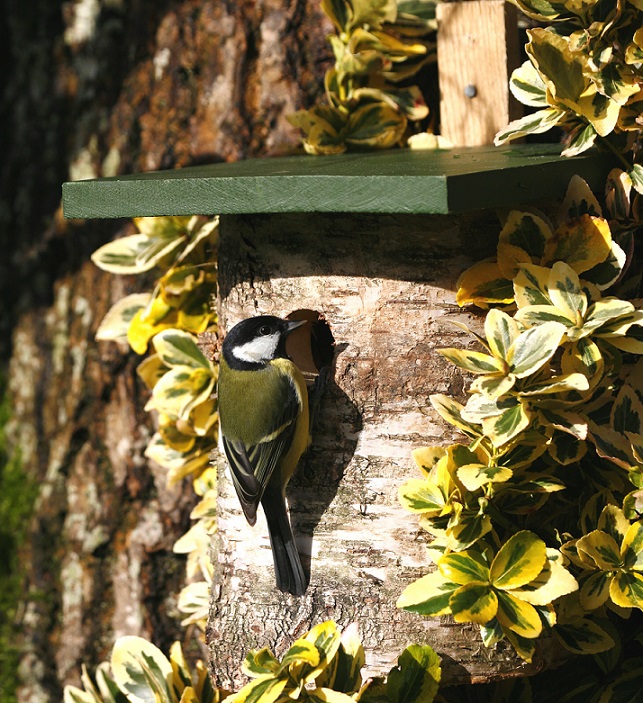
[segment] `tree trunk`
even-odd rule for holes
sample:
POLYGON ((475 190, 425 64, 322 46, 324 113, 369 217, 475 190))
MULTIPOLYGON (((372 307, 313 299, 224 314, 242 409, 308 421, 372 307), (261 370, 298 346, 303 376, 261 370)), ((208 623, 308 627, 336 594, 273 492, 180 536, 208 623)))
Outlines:
POLYGON ((394 604, 405 586, 431 569, 426 553, 427 535, 419 529, 416 517, 406 512, 397 501, 398 487, 408 478, 421 476, 410 460, 413 448, 454 442, 455 434, 429 405, 430 393, 463 394, 462 374, 435 352, 440 347, 467 345, 468 336, 449 322, 471 322, 455 303, 456 280, 463 269, 492 252, 498 235, 495 215, 477 213, 468 217, 427 216, 301 215, 223 216, 219 249, 220 325, 226 331, 242 318, 264 313, 285 316, 299 309, 312 309, 326 318, 338 346, 331 378, 323 398, 311 447, 288 488, 293 526, 311 583, 301 598, 277 592, 265 522, 248 527, 226 470, 220 471, 218 528, 214 550, 216 566, 208 635, 213 675, 225 686, 236 688, 242 681, 238 668, 248 649, 268 646, 281 655, 294 639, 322 620, 333 619, 344 627, 355 620, 361 629, 370 674, 386 673, 402 650, 411 643, 430 644, 443 658, 443 681, 453 684, 485 681, 504 676, 533 673, 552 655, 545 647, 534 665, 525 665, 505 642, 486 651, 476 626, 455 624, 450 618, 425 618, 397 610, 394 604))
POLYGON ((12 448, 20 453, 25 471, 40 487, 22 556, 25 602, 16 622, 24 652, 20 673, 24 680, 18 697, 24 702, 59 701, 65 683, 78 684, 82 661, 91 669, 108 655, 115 637, 128 633, 146 636, 164 649, 181 634, 175 600, 184 575, 184 563, 170 552, 174 541, 188 528, 192 493, 188 483, 168 490, 163 471, 142 456, 154 424, 142 409, 147 396, 134 371, 139 359, 112 344, 94 342, 95 331, 108 307, 124 294, 150 288, 152 281, 117 277, 100 272, 89 261, 89 254, 107 240, 124 233, 124 223, 64 223, 58 210, 61 181, 271 154, 296 143, 297 134, 284 115, 311 104, 321 92, 329 53, 324 36, 331 30, 314 0, 249 0, 243 3, 221 0, 68 0, 4 1, 9 27, 0 67, 6 85, 0 115, 1 134, 9 136, 0 169, 3 198, 0 215, 0 289, 4 302, 0 325, 0 354, 9 367, 13 418, 8 431, 12 448))

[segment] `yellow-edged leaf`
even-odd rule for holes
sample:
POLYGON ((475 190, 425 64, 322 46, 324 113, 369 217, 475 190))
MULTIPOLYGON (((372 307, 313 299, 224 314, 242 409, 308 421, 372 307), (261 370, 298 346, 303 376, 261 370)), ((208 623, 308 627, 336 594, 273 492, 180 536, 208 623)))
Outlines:
POLYGON ((454 552, 444 555, 438 560, 437 565, 440 572, 446 581, 455 583, 461 585, 465 585, 472 581, 484 583, 489 583, 489 567, 485 560, 478 552, 472 551, 462 551, 460 552, 454 552))
POLYGON ((527 306, 538 305, 552 305, 548 295, 548 285, 550 269, 546 267, 529 264, 520 265, 520 269, 513 281, 513 286, 516 303, 519 309, 527 306))
POLYGON ((439 487, 432 482, 424 479, 410 479, 399 487, 398 492, 398 497, 403 507, 411 512, 420 513, 440 514, 444 510, 446 502, 445 497, 439 487))
POLYGON ((513 290, 511 282, 504 277, 496 261, 485 261, 475 264, 464 272, 457 281, 457 289, 456 301, 461 307, 468 304, 485 305, 491 303, 507 304, 513 302, 513 290))
POLYGON ((551 229, 543 219, 531 213, 522 212, 513 210, 508 215, 504 226, 499 235, 499 242, 509 244, 521 248, 530 256, 540 260, 544 254, 546 242, 552 237, 551 229))
POLYGON ((624 561, 627 568, 639 571, 643 571, 643 522, 637 521, 632 524, 627 531, 621 546, 621 552, 624 561))
POLYGON ((592 574, 584 580, 581 586, 579 595, 580 603, 584 610, 591 611, 600 607, 606 602, 609 597, 610 584, 613 576, 608 572, 599 571, 592 574))
POLYGON ((452 348, 438 349, 440 354, 453 363, 466 370, 472 373, 483 374, 502 374, 506 373, 506 369, 505 365, 502 361, 482 352, 452 348))
POLYGON ((581 618, 570 623, 560 624, 554 629, 554 633, 559 640, 567 649, 573 653, 584 655, 591 654, 596 654, 607 651, 615 646, 615 641, 600 625, 587 618, 581 618))
POLYGON ((489 466, 481 464, 471 464, 457 468, 457 476, 466 488, 471 491, 475 491, 488 483, 502 483, 507 481, 513 476, 513 472, 509 467, 495 466, 489 466))
POLYGON ((610 571, 619 568, 623 565, 623 560, 620 553, 620 548, 612 536, 600 530, 595 530, 580 538, 576 543, 576 550, 583 553, 592 560, 597 568, 603 571, 610 571))
POLYGON ((578 274, 588 271, 596 265, 606 260, 611 251, 612 239, 609 224, 602 218, 585 214, 573 220, 561 224, 556 231, 554 237, 547 242, 543 259, 543 264, 552 264, 556 262, 563 262, 570 267, 578 274))
POLYGON ((514 341, 508 351, 506 359, 516 377, 521 378, 532 374, 539 369, 552 357, 559 345, 565 333, 565 326, 557 322, 544 322, 543 324, 525 331, 514 341))
POLYGON ((441 677, 441 669, 440 658, 431 647, 414 644, 406 648, 398 658, 396 666, 391 669, 387 677, 386 688, 386 699, 391 703, 429 703, 433 701, 437 693, 441 677))
POLYGON ((450 596, 459 586, 454 583, 446 581, 440 572, 436 570, 424 576, 407 586, 398 599, 396 604, 398 608, 424 615, 442 615, 450 612, 449 603, 450 596))
POLYGON ((515 320, 506 313, 494 307, 487 314, 485 320, 485 334, 490 350, 494 356, 500 359, 505 359, 511 346, 520 335, 521 329, 515 320))
POLYGON ((132 703, 153 703, 157 700, 167 701, 171 703, 175 703, 176 699, 172 691, 173 671, 171 663, 163 653, 154 645, 141 637, 133 636, 125 636, 117 639, 112 651, 111 664, 114 680, 120 689, 132 703))
POLYGON ((428 476, 432 469, 442 457, 446 456, 446 448, 441 446, 429 446, 412 450, 412 457, 415 463, 425 476, 428 476))
POLYGON ((225 699, 229 703, 274 703, 281 697, 288 682, 288 678, 277 679, 272 676, 263 676, 252 681, 245 686, 240 691, 225 699))
POLYGON ((539 575, 545 564, 547 556, 545 543, 531 531, 523 530, 513 535, 501 548, 496 555, 490 567, 490 579, 494 587, 502 590, 518 588, 527 584, 539 575))
POLYGON ((587 297, 581 289, 580 280, 576 272, 566 263, 562 261, 556 261, 552 267, 548 282, 548 293, 553 305, 577 326, 581 327, 588 307, 587 297))
POLYGON ((495 617, 498 610, 498 597, 488 583, 470 582, 460 587, 451 596, 449 603, 455 622, 475 622, 479 624, 485 624, 495 617))
POLYGON ((611 600, 617 605, 624 608, 630 608, 635 607, 643 610, 643 575, 635 571, 631 572, 622 572, 618 573, 612 578, 609 591, 611 600))
POLYGON ((502 591, 497 591, 498 605, 496 617, 502 626, 523 637, 530 639, 538 637, 542 631, 542 622, 536 609, 532 605, 513 596, 509 593, 502 591))
POLYGON ((545 606, 563 596, 578 590, 578 583, 571 573, 563 565, 561 555, 555 550, 547 549, 548 557, 543 568, 536 578, 521 587, 511 590, 511 594, 522 600, 537 606, 545 606))

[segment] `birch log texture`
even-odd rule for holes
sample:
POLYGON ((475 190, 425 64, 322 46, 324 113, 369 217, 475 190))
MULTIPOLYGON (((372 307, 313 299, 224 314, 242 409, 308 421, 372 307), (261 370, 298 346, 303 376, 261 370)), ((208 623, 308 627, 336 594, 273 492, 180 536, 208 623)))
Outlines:
POLYGON ((238 669, 248 649, 269 646, 278 655, 316 623, 332 618, 342 626, 357 621, 367 653, 367 674, 386 673, 407 644, 429 643, 443 658, 443 681, 455 683, 488 681, 498 677, 534 673, 544 662, 526 665, 506 646, 487 651, 481 644, 478 628, 454 623, 450 618, 429 619, 397 610, 394 603, 405 586, 430 570, 425 548, 428 535, 419 529, 417 518, 404 510, 398 502, 397 489, 407 478, 420 476, 412 464, 411 451, 427 444, 450 444, 457 436, 432 409, 428 396, 437 392, 462 397, 465 379, 435 351, 442 346, 469 346, 470 340, 451 321, 471 322, 455 303, 455 285, 461 271, 490 252, 498 236, 496 217, 478 213, 470 219, 441 216, 251 215, 222 217, 220 239, 220 328, 225 332, 241 319, 258 314, 285 316, 298 309, 311 309, 324 315, 336 340, 336 354, 332 377, 324 394, 311 445, 288 489, 291 517, 305 569, 310 569, 310 587, 301 598, 276 591, 266 524, 261 514, 254 529, 245 523, 223 458, 219 456, 219 527, 213 550, 215 567, 208 635, 212 673, 219 684, 236 689, 242 682, 238 669))

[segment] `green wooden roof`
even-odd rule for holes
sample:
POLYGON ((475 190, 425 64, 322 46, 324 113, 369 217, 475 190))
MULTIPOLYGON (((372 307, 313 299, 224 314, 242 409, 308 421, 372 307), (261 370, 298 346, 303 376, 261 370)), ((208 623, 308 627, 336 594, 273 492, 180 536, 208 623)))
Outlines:
POLYGON ((581 155, 572 159, 559 157, 559 147, 552 145, 522 145, 508 148, 478 147, 433 151, 390 150, 366 153, 350 153, 332 156, 294 156, 257 159, 64 183, 63 188, 63 209, 66 218, 110 218, 171 215, 292 212, 455 213, 487 208, 518 205, 563 195, 572 175, 579 173, 593 189, 603 190, 608 170, 614 165, 608 155, 595 153, 581 155))

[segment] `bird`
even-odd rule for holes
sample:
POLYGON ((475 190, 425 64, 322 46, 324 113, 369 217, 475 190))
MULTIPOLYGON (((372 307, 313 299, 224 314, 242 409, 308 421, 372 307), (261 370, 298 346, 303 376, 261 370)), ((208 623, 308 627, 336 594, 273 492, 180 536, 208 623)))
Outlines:
POLYGON ((230 466, 233 483, 247 522, 253 527, 256 521, 258 506, 262 505, 267 522, 273 558, 277 589, 298 596, 303 595, 308 585, 294 539, 285 500, 285 489, 310 441, 310 419, 307 388, 303 375, 286 353, 286 340, 289 334, 307 321, 303 320, 291 321, 266 314, 242 320, 234 326, 225 337, 221 349, 218 385, 218 407, 222 444, 230 466))

